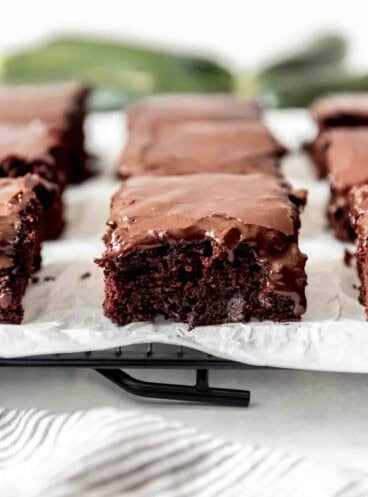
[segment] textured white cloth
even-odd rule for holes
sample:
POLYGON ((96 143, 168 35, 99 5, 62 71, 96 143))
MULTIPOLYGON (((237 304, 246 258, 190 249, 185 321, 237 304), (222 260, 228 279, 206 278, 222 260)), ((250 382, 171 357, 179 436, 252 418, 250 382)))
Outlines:
POLYGON ((137 412, 105 408, 66 414, 54 414, 44 411, 0 411, 0 493, 1 497, 168 497, 279 497, 362 497, 368 495, 368 477, 361 474, 325 467, 301 458, 289 455, 282 451, 253 446, 240 446, 161 418, 137 412))

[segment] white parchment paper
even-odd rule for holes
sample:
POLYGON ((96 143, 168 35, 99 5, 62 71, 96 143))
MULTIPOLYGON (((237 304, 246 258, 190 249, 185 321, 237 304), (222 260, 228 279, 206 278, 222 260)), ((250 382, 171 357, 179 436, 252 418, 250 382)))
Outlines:
MULTIPOLYGON (((38 275, 38 282, 30 284, 24 300, 25 318, 22 325, 0 325, 0 357, 14 357, 50 353, 95 350, 151 341, 184 345, 223 357, 251 364, 307 369, 360 372, 368 372, 368 325, 357 299, 357 280, 354 267, 346 267, 343 263, 344 245, 334 239, 326 227, 324 212, 328 191, 325 184, 314 179, 308 158, 300 154, 294 154, 286 159, 283 167, 290 181, 297 187, 309 189, 309 203, 302 220, 301 246, 309 258, 307 265, 309 283, 307 292, 308 310, 301 323, 280 324, 269 322, 200 327, 188 332, 186 325, 162 321, 154 324, 136 323, 118 328, 103 316, 101 305, 103 298, 103 274, 93 261, 103 250, 101 237, 105 229, 110 197, 119 183, 111 175, 112 165, 123 143, 122 120, 118 114, 91 116, 87 126, 87 133, 90 149, 99 154, 104 174, 79 186, 70 188, 66 193, 68 227, 62 240, 43 244, 43 268, 38 275)), ((313 131, 304 112, 274 112, 268 116, 270 124, 288 146, 295 147, 313 131)))

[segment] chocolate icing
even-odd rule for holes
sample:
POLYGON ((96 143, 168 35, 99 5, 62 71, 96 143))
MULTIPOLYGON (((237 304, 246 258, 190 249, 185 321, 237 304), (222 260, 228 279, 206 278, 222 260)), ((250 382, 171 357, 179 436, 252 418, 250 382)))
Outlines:
POLYGON ((38 205, 36 191, 42 182, 38 176, 29 174, 21 178, 0 178, 0 269, 5 269, 13 266, 12 257, 21 224, 20 214, 30 202, 36 202, 38 205))
POLYGON ((138 128, 142 130, 152 129, 159 125, 171 123, 177 123, 187 121, 217 120, 238 119, 261 119, 261 109, 256 101, 241 98, 223 94, 168 94, 164 95, 153 96, 134 104, 130 106, 127 113, 129 128, 131 130, 138 128))
POLYGON ((276 140, 261 121, 228 120, 224 121, 185 122, 180 124, 162 125, 149 133, 141 131, 132 131, 127 145, 120 160, 119 172, 123 176, 127 176, 139 174, 184 174, 200 172, 218 172, 235 173, 264 172, 278 174, 278 163, 277 158, 285 154, 285 148, 280 144, 276 140))
POLYGON ((33 121, 27 124, 0 124, 0 161, 4 161, 12 159, 16 159, 27 162, 40 161, 46 162, 51 164, 55 163, 55 159, 52 154, 52 150, 60 145, 60 135, 58 131, 40 121, 33 121))
POLYGON ((350 127, 346 128, 342 127, 332 128, 321 133, 314 143, 314 157, 318 157, 319 161, 318 163, 319 169, 324 177, 328 176, 330 187, 330 197, 327 212, 330 223, 334 230, 337 238, 343 240, 352 240, 356 237, 353 229, 352 229, 349 217, 350 202, 349 201, 349 191, 352 186, 368 183, 368 127, 360 126, 362 127, 350 127))
POLYGON ((323 97, 315 101, 311 108, 311 112, 314 119, 318 124, 322 128, 338 126, 351 126, 363 124, 368 124, 368 93, 339 93, 323 97))
POLYGON ((84 140, 83 123, 85 115, 86 99, 90 90, 87 86, 72 82, 43 85, 36 85, 0 87, 0 122, 7 123, 28 123, 35 120, 40 120, 59 130, 62 140, 61 144, 65 155, 65 172, 67 181, 77 183, 87 178, 90 174, 86 167, 87 154, 84 148, 84 140))
POLYGON ((6 178, 0 179, 0 271, 1 275, 0 282, 0 322, 18 324, 22 321, 23 314, 22 299, 31 273, 40 266, 40 245, 43 226, 43 212, 38 196, 44 195, 48 187, 47 183, 36 175, 29 174, 20 178, 6 178))
POLYGON ((83 101, 88 92, 88 88, 80 84, 71 82, 43 85, 33 85, 0 87, 0 121, 12 123, 24 123, 38 119, 58 127, 63 127, 69 125, 70 120, 74 118, 80 111, 80 102, 83 101))
POLYGON ((320 145, 325 147, 325 162, 327 171, 334 189, 345 189, 368 181, 368 127, 360 127, 358 128, 339 128, 326 131, 320 139, 324 144, 320 145))
POLYGON ((113 197, 111 213, 108 223, 111 228, 111 237, 108 250, 114 253, 129 252, 137 245, 148 245, 159 243, 164 235, 173 239, 214 238, 232 249, 244 239, 255 239, 262 228, 280 233, 286 236, 296 236, 297 228, 296 224, 297 208, 289 198, 290 190, 277 177, 260 174, 243 175, 209 174, 196 174, 183 177, 154 177, 142 176, 129 179, 113 197))

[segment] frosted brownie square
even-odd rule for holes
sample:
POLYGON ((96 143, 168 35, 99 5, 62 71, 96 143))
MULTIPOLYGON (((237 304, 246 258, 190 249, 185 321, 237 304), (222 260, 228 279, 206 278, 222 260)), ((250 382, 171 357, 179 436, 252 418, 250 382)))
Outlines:
POLYGON ((35 120, 39 120, 58 129, 62 132, 62 143, 68 155, 69 163, 67 182, 77 183, 90 175, 87 167, 87 154, 84 147, 84 132, 83 128, 86 111, 86 101, 90 91, 89 87, 78 83, 67 82, 43 85, 27 85, 5 86, 0 87, 0 122, 7 123, 28 123, 35 120))
POLYGON ((29 173, 36 174, 55 185, 56 194, 51 205, 41 199, 45 210, 45 238, 52 239, 57 238, 62 232, 64 227, 62 194, 67 180, 69 161, 62 143, 63 139, 60 132, 56 129, 39 121, 34 121, 27 124, 0 124, 0 177, 20 177, 29 173))
POLYGON ((35 175, 28 174, 20 178, 0 178, 0 323, 6 323, 17 324, 21 322, 23 315, 22 298, 32 272, 40 266, 40 245, 43 235, 43 208, 39 199, 52 198, 53 191, 48 189, 48 184, 35 175))
POLYGON ((277 174, 279 170, 279 158, 283 156, 286 150, 276 139, 261 121, 252 120, 248 121, 232 120, 225 121, 212 121, 188 122, 160 127, 150 134, 145 134, 140 131, 133 131, 119 162, 119 175, 125 177, 143 174, 156 175, 171 175, 212 172, 243 174, 258 172, 277 174))
POLYGON ((179 176, 142 176, 129 179, 113 197, 107 232, 104 238, 107 249, 97 262, 105 271, 105 313, 114 323, 121 325, 134 321, 151 321, 158 314, 193 326, 253 320, 298 321, 306 308, 305 290, 306 276, 304 269, 306 257, 298 248, 299 210, 305 199, 303 195, 294 194, 289 186, 276 176, 260 174, 239 175, 214 173, 179 176))
POLYGON ((336 93, 317 99, 312 105, 310 109, 312 117, 316 124, 318 130, 316 139, 306 147, 309 151, 316 166, 318 177, 325 178, 328 174, 328 168, 326 162, 326 155, 325 151, 328 144, 328 131, 338 128, 355 128, 361 126, 368 126, 368 93, 356 92, 358 93, 336 93))

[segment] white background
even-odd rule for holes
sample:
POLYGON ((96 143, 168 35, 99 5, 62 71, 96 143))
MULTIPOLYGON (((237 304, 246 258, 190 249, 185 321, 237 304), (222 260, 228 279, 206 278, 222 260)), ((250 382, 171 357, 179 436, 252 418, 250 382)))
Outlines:
POLYGON ((276 2, 264 0, 229 0, 225 1, 197 0, 174 1, 166 0, 110 0, 98 1, 75 0, 53 1, 36 0, 27 2, 23 0, 11 0, 2 2, 0 22, 0 50, 10 47, 27 45, 53 33, 66 31, 73 32, 77 31, 96 33, 104 36, 127 37, 159 42, 166 42, 176 46, 190 47, 217 54, 237 66, 254 67, 282 51, 303 43, 312 34, 324 29, 342 30, 351 41, 351 63, 355 66, 368 68, 368 55, 367 2, 354 0, 348 2, 324 0, 303 2, 291 0, 280 0, 276 2))

